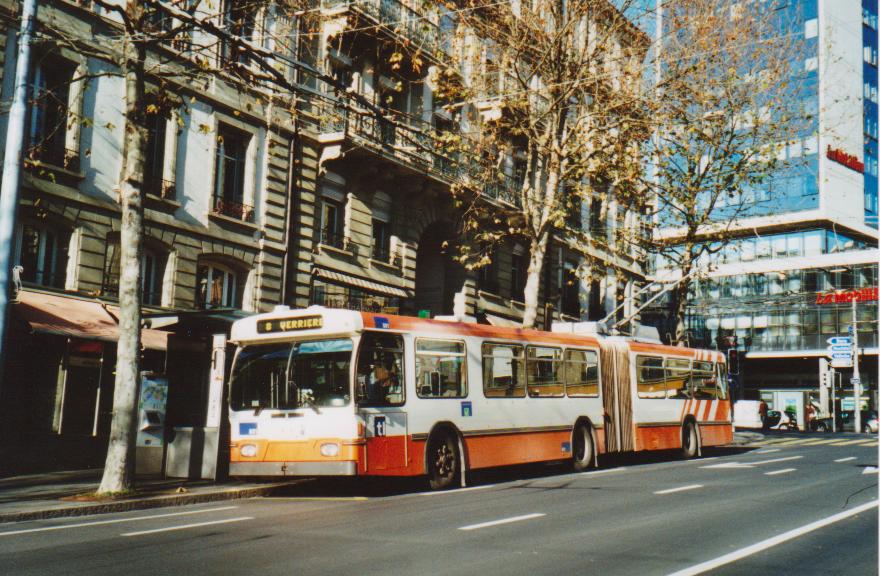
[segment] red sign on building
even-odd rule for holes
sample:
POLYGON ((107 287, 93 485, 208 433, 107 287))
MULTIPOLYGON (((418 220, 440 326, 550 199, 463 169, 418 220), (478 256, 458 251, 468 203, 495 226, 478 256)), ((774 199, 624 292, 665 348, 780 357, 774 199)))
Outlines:
POLYGON ((817 294, 816 300, 816 304, 850 303, 854 300, 858 302, 874 301, 878 301, 878 287, 865 288, 834 292, 823 293, 817 294))
POLYGON ((864 163, 855 156, 847 153, 839 149, 833 149, 830 145, 827 147, 826 154, 827 158, 844 166, 860 173, 864 173, 864 163))

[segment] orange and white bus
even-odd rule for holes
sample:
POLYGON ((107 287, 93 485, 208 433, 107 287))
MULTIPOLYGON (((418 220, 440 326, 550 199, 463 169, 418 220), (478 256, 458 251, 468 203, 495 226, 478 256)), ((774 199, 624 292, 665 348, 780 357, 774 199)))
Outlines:
POLYGON ((534 462, 570 460, 578 471, 594 466, 600 453, 677 449, 686 457, 698 456, 702 447, 729 444, 733 433, 723 353, 670 346, 627 338, 575 333, 577 325, 560 325, 550 332, 312 307, 300 310, 278 307, 275 311, 242 319, 232 325, 231 340, 238 346, 230 380, 231 476, 296 476, 341 475, 426 476, 435 490, 463 482, 469 470, 534 462))

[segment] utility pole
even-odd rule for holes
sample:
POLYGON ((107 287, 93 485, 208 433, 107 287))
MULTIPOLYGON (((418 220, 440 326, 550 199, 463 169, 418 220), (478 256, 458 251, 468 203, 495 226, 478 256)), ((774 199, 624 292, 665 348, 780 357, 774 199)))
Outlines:
POLYGON ((861 412, 860 407, 861 391, 859 365, 859 350, 858 339, 857 312, 857 299, 853 293, 852 298, 852 326, 853 362, 853 375, 851 380, 855 405, 854 408, 854 415, 855 433, 861 433, 861 412))
POLYGON ((21 5, 21 24, 18 42, 13 98, 10 109, 6 137, 2 179, 0 183, 0 392, 3 386, 2 380, 5 354, 4 348, 7 323, 9 296, 9 279, 12 263, 16 213, 21 176, 22 155, 27 111, 27 97, 30 62, 30 51, 37 5, 37 0, 24 0, 21 5))

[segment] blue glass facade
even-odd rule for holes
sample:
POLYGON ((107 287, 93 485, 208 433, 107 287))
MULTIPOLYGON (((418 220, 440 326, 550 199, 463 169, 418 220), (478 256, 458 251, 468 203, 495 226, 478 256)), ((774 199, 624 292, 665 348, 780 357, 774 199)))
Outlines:
POLYGON ((876 0, 862 0, 863 77, 864 125, 864 178, 865 224, 878 228, 878 34, 878 5, 876 0))

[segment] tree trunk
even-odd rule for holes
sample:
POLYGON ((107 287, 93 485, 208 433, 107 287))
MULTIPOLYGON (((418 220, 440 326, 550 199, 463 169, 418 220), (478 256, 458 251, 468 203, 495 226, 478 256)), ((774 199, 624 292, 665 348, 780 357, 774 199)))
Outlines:
POLYGON ((528 328, 534 328, 537 318, 539 293, 541 276, 548 239, 550 233, 544 233, 541 237, 532 239, 530 243, 530 258, 526 282, 524 290, 524 301, 525 307, 523 319, 523 327, 528 328))
MULTIPOLYGON (((673 308, 673 316, 675 320, 675 328, 673 344, 678 344, 684 341, 687 332, 686 319, 686 311, 689 287, 692 280, 689 278, 679 282, 674 291, 673 308)), ((693 268, 693 260, 690 254, 690 249, 688 248, 681 265, 681 274, 683 278, 691 273, 693 268)))
POLYGON ((143 52, 129 38, 125 41, 123 70, 125 81, 126 126, 120 197, 122 207, 120 243, 121 252, 119 292, 119 333, 112 421, 105 467, 98 493, 103 494, 130 490, 133 484, 135 447, 140 373, 141 339, 141 276, 140 263, 142 254, 143 204, 141 187, 145 133, 141 116, 144 106, 143 52))

